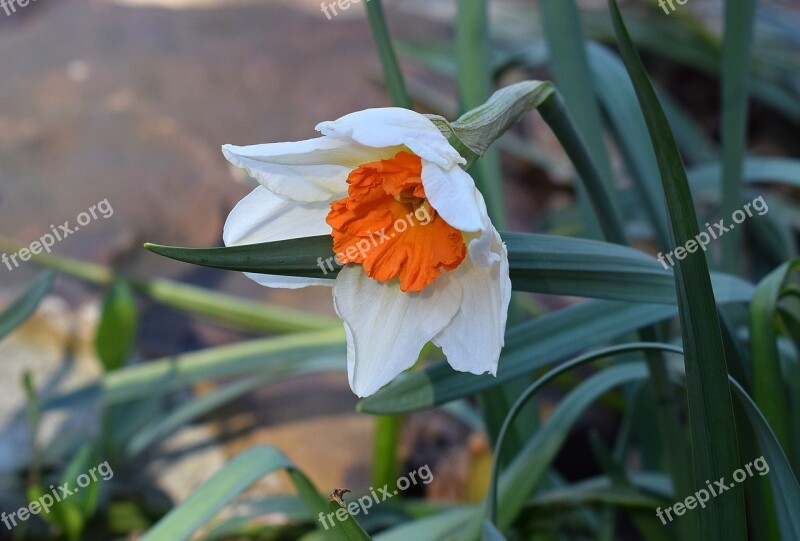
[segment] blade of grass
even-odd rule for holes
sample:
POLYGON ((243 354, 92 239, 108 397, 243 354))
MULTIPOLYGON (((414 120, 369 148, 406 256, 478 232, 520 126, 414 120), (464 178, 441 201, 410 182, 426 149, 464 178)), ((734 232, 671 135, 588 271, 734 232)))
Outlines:
MULTIPOLYGON (((521 456, 509 471, 504 472, 505 494, 501 495, 499 486, 500 472, 496 452, 492 467, 492 479, 487 497, 487 520, 506 528, 527 496, 530 490, 519 489, 514 495, 511 481, 514 477, 510 471, 523 472, 522 464, 529 463, 533 448, 545 446, 541 442, 547 441, 547 452, 556 453, 560 444, 551 437, 558 431, 562 442, 569 431, 554 428, 560 421, 554 412, 546 424, 536 436, 537 445, 532 441, 527 448, 529 457, 521 456), (498 500, 502 502, 502 515, 499 514, 498 500), (551 430, 545 435, 549 426, 551 430)), ((561 365, 541 377, 523 393, 508 413, 498 440, 498 452, 502 447, 508 427, 528 400, 534 396, 548 383, 562 374, 582 365, 625 352, 651 350, 658 351, 681 352, 680 348, 664 344, 634 343, 606 348, 586 354, 561 365)), ((596 397, 599 390, 606 390, 606 386, 598 383, 605 380, 612 371, 626 373, 634 367, 642 368, 642 364, 634 363, 617 367, 600 373, 583 383, 569 395, 580 396, 581 410, 596 397), (589 382, 598 384, 590 387, 589 382)), ((525 475, 525 486, 532 488, 539 481, 529 468, 525 475)), ((542 475, 544 471, 541 466, 536 469, 537 475, 542 475)), ((612 377, 610 381, 617 385, 617 380, 612 377)), ((550 462, 543 459, 539 464, 550 462)), ((563 407, 560 403, 558 411, 563 407)))
MULTIPOLYGON (((539 3, 543 27, 549 50, 549 66, 554 78, 555 83, 575 123, 577 130, 585 141, 592 161, 598 168, 600 179, 610 195, 614 193, 613 178, 606 148, 604 144, 600 111, 594 93, 594 87, 586 54, 579 12, 574 0, 543 0, 539 3)), ((588 180, 583 177, 583 173, 579 169, 578 174, 584 179, 578 186, 578 198, 589 235, 599 237, 597 228, 599 224, 595 215, 599 210, 590 205, 584 189, 588 180)), ((610 203, 613 209, 616 205, 612 196, 610 203)))
POLYGON ((32 315, 51 287, 54 277, 54 273, 49 271, 43 273, 30 285, 28 289, 11 303, 0 316, 0 341, 12 332, 23 323, 32 315))
MULTIPOLYGON (((238 456, 195 492, 185 501, 163 518, 141 538, 141 541, 186 541, 201 527, 249 486, 267 474, 281 470, 286 470, 303 500, 313 515, 329 513, 328 504, 308 480, 285 455, 271 447, 262 446, 252 448, 238 456)), ((325 532, 329 538, 339 541, 349 541, 355 538, 345 533, 344 529, 334 527, 325 532)))
POLYGON ((753 396, 771 427, 782 447, 791 455, 789 420, 786 415, 789 410, 787 392, 778 349, 778 331, 777 327, 778 303, 785 283, 793 271, 800 267, 800 259, 784 264, 767 276, 757 287, 750 308, 750 350, 753 378, 753 396))
POLYGON ((67 393, 50 397, 42 404, 45 410, 74 406, 88 403, 115 404, 146 396, 154 397, 177 389, 181 389, 199 381, 260 373, 275 378, 289 377, 311 372, 346 370, 344 329, 332 329, 327 331, 308 332, 257 340, 182 354, 128 367, 106 374, 99 382, 86 385, 67 393))
POLYGON ((669 246, 668 220, 665 209, 663 191, 657 176, 657 161, 652 147, 648 141, 647 127, 635 96, 635 92, 623 64, 619 58, 605 47, 595 44, 590 44, 587 48, 589 62, 597 89, 597 96, 602 104, 618 147, 627 166, 628 171, 643 201, 649 219, 661 248, 669 246))
MULTIPOLYGON (((741 205, 742 191, 742 162, 746 149, 746 136, 749 94, 749 68, 755 21, 756 0, 727 0, 725 4, 725 29, 723 38, 721 83, 722 89, 722 113, 721 128, 723 169, 721 179, 722 214, 729 216, 741 205)), ((722 269, 735 273, 740 265, 741 229, 733 229, 721 239, 722 255, 722 269)))
MULTIPOLYGON (((456 54, 458 70, 458 89, 461 112, 467 112, 485 103, 492 92, 492 87, 487 5, 485 0, 458 0, 458 17, 456 25, 456 54)), ((488 212, 497 229, 504 229, 506 221, 503 188, 499 157, 495 149, 488 149, 483 157, 476 162, 471 171, 477 186, 485 198, 488 212)))
MULTIPOLYGON (((718 479, 739 468, 739 456, 732 402, 721 331, 705 257, 698 256, 678 262, 675 272, 679 311, 685 351, 690 426, 693 448, 695 485, 700 487, 706 479, 718 479)), ((671 223, 673 243, 680 247, 699 234, 696 215, 686 175, 675 140, 636 50, 628 34, 615 0, 609 0, 612 18, 620 49, 645 117, 658 161, 671 223)), ((727 498, 712 501, 706 512, 698 515, 697 539, 727 539, 744 541, 747 537, 743 492, 738 485, 727 498)))
POLYGON ((394 105, 401 108, 411 109, 412 105, 407 92, 405 83, 389 33, 382 5, 382 0, 370 0, 365 3, 369 23, 382 67, 386 85, 394 105))

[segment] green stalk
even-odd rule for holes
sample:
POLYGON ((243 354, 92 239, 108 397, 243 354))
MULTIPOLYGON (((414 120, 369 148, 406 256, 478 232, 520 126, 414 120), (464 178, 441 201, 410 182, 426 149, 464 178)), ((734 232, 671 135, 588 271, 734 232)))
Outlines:
POLYGON ((413 107, 407 92, 405 83, 389 33, 384 14, 381 0, 368 0, 366 4, 367 16, 383 70, 385 82, 393 103, 395 106, 409 109, 413 107))

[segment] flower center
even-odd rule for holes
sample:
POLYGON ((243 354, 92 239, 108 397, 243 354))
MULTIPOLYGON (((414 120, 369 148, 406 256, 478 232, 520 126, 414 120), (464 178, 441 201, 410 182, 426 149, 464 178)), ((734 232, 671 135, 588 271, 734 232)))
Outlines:
POLYGON ((445 222, 428 203, 421 178, 422 165, 420 157, 402 150, 394 158, 360 165, 348 175, 348 197, 331 203, 331 210, 326 220, 333 230, 334 250, 340 263, 361 263, 368 276, 382 283, 399 277, 401 291, 417 293, 435 281, 442 271, 455 269, 467 255, 462 233, 445 222))

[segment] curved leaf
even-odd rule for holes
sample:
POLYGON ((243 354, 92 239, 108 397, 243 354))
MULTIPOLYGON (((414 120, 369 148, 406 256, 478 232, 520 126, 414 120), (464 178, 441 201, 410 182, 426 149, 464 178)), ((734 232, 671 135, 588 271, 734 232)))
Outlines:
MULTIPOLYGON (((329 512, 327 503, 308 480, 285 455, 276 449, 264 446, 259 446, 248 450, 238 456, 195 492, 185 501, 163 518, 141 538, 141 541, 185 541, 249 486, 264 476, 275 471, 284 470, 288 472, 300 495, 313 515, 329 512)), ((346 541, 353 539, 345 534, 343 529, 332 528, 327 533, 331 539, 346 541)))
POLYGON ((27 290, 10 304, 0 316, 0 341, 28 319, 35 311, 39 304, 50 289, 54 277, 54 273, 48 271, 41 274, 27 290))

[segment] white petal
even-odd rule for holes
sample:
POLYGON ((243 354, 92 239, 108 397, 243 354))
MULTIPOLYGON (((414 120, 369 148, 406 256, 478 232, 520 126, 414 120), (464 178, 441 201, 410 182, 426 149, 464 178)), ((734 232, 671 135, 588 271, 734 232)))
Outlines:
POLYGON ((423 162, 422 175, 422 181, 427 198, 431 205, 442 217, 451 226, 462 231, 469 232, 484 231, 488 217, 479 192, 469 174, 463 170, 459 166, 455 166, 448 170, 440 168, 436 165, 423 162))
POLYGON ((401 108, 376 108, 351 113, 337 120, 320 123, 316 128, 323 134, 337 139, 352 140, 363 145, 379 148, 405 146, 423 159, 449 170, 454 165, 466 162, 450 144, 433 123, 425 116, 410 110, 401 108))
POLYGON ((226 246, 261 243, 303 237, 331 234, 331 228, 326 222, 327 215, 330 211, 330 204, 326 202, 301 202, 276 195, 260 185, 241 200, 230 213, 224 227, 223 238, 226 246))
POLYGON ((502 248, 502 252, 505 253, 505 248, 499 240, 499 235, 489 219, 487 210, 483 196, 477 191, 477 201, 479 205, 484 227, 483 231, 478 235, 467 235, 467 246, 470 259, 476 264, 483 267, 487 267, 497 262, 501 261, 501 251, 497 244, 500 242, 502 248))
MULTIPOLYGON (((226 246, 262 243, 304 237, 331 234, 331 229, 325 220, 331 206, 327 203, 304 203, 278 196, 260 185, 239 202, 230 213, 224 227, 223 239, 226 246)), ((314 285, 333 285, 333 279, 325 279, 244 273, 250 278, 262 285, 271 287, 296 288, 314 285)))
POLYGON ((496 375, 499 356, 504 343, 504 337, 511 292, 507 251, 496 230, 492 227, 492 251, 498 256, 496 262, 490 266, 482 266, 468 258, 455 270, 449 273, 450 277, 461 286, 463 292, 460 310, 449 325, 434 338, 433 342, 442 348, 450 364, 455 370, 477 374, 489 373, 496 375))
POLYGON ((245 272, 244 275, 259 284, 270 288, 293 289, 297 289, 312 286, 320 286, 333 287, 335 282, 334 279, 297 277, 277 275, 261 274, 251 273, 245 272))
POLYGON ((273 192, 295 200, 308 202, 319 201, 329 201, 347 196, 346 178, 352 170, 359 165, 387 157, 374 149, 348 141, 322 137, 305 141, 242 146, 226 145, 222 147, 223 154, 233 165, 244 169, 263 186, 273 192))
POLYGON ((348 371, 351 388, 360 397, 371 395, 402 372, 415 364, 424 345, 449 324, 457 312, 461 299, 461 287, 446 275, 441 276, 436 282, 419 293, 405 293, 400 290, 397 281, 382 283, 367 277, 361 266, 346 266, 339 273, 333 289, 334 303, 337 312, 344 322, 348 346, 348 371))

